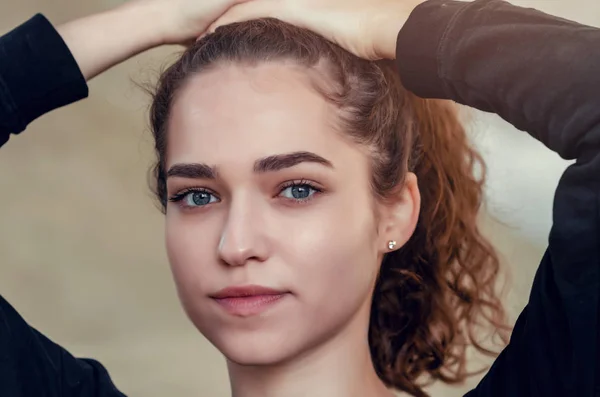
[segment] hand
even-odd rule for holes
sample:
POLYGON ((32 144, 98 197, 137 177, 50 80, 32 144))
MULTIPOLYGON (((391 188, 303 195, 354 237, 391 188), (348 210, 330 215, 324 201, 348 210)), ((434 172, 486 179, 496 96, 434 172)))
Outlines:
POLYGON ((414 8, 425 0, 253 0, 253 1, 233 6, 211 25, 208 31, 213 31, 219 26, 237 22, 268 17, 275 18, 294 25, 314 31, 359 57, 371 60, 375 60, 384 58, 395 59, 396 38, 401 28, 414 8))
POLYGON ((71 51, 87 81, 113 66, 146 50, 165 44, 185 44, 191 42, 206 31, 213 22, 232 6, 249 0, 132 0, 114 9, 68 22, 58 27, 58 31, 71 51))
POLYGON ((226 11, 235 5, 246 2, 251 0, 134 0, 126 3, 125 7, 135 7, 133 8, 152 10, 153 20, 147 22, 154 24, 160 35, 162 44, 186 44, 192 42, 199 36, 203 34, 212 23, 226 11))

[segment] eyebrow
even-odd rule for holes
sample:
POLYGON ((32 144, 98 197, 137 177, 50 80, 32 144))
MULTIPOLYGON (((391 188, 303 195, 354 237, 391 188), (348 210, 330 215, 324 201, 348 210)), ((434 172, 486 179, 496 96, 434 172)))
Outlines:
MULTIPOLYGON (((261 173, 274 172, 293 167, 302 163, 317 163, 333 169, 333 164, 328 160, 312 152, 301 151, 291 153, 269 156, 255 161, 253 169, 254 173, 261 173)), ((217 167, 201 163, 184 163, 180 164, 174 164, 167 172, 167 177, 180 177, 194 179, 216 179, 218 175, 217 167)))

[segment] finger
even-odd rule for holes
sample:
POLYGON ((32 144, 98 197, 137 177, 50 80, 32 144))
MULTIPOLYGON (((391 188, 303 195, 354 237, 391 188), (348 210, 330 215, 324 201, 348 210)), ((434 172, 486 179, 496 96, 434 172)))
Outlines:
POLYGON ((280 1, 266 0, 254 0, 238 4, 232 7, 214 22, 210 26, 207 31, 211 33, 215 31, 218 27, 234 23, 247 21, 255 19, 271 17, 281 19, 283 15, 281 11, 283 7, 279 7, 280 1))

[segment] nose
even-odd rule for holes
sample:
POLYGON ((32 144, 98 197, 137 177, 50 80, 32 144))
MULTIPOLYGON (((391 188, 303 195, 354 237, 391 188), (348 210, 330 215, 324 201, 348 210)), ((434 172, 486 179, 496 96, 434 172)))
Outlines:
POLYGON ((227 219, 223 229, 218 249, 219 256, 226 265, 233 266, 242 266, 252 260, 262 262, 266 260, 268 256, 268 247, 263 209, 260 202, 254 201, 249 198, 239 197, 231 201, 227 219))

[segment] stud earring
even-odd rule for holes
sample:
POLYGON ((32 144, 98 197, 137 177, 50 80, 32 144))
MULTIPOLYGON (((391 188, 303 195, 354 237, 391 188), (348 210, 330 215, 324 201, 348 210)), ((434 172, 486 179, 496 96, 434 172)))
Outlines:
POLYGON ((392 240, 388 242, 388 248, 389 250, 393 250, 396 246, 397 242, 392 240))

